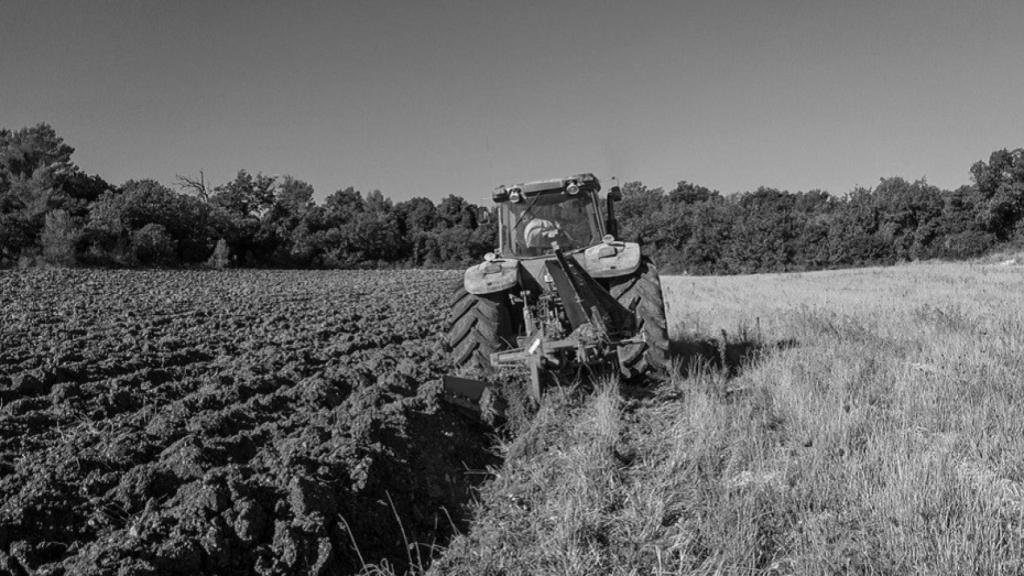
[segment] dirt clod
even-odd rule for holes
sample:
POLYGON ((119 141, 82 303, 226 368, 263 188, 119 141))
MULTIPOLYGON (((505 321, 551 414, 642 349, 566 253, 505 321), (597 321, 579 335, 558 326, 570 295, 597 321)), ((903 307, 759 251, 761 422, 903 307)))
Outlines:
POLYGON ((0 570, 13 574, 333 574, 357 571, 366 563, 387 562, 401 572, 408 558, 399 520, 411 542, 444 543, 461 524, 478 472, 493 462, 484 433, 437 402, 437 381, 449 368, 440 342, 448 290, 457 272, 231 272, 38 270, 0 272, 0 570))

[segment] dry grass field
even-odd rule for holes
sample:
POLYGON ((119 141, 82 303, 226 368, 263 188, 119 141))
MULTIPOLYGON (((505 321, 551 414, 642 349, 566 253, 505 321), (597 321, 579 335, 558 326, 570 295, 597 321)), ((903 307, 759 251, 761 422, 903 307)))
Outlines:
POLYGON ((433 569, 440 574, 1015 574, 1024 573, 1024 290, 1024 269, 1012 265, 939 263, 831 272, 733 277, 673 277, 663 280, 680 370, 673 379, 652 390, 623 390, 607 384, 591 395, 567 392, 552 394, 528 430, 502 447, 506 464, 482 493, 471 531, 455 540, 433 569))

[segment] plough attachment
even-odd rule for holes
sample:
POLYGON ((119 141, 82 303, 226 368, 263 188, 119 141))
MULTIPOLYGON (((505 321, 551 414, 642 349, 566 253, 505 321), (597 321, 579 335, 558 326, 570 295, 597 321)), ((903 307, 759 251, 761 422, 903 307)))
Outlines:
POLYGON ((497 387, 485 381, 465 378, 457 376, 445 375, 443 379, 445 398, 449 403, 466 412, 483 422, 493 423, 504 420, 507 407, 507 402, 501 395, 497 387))

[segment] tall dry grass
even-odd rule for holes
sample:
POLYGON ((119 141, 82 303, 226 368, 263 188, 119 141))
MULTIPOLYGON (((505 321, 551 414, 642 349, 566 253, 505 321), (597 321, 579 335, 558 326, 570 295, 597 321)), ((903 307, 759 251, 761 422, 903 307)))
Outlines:
POLYGON ((736 277, 677 277, 664 280, 673 337, 692 356, 679 359, 680 374, 644 396, 625 396, 613 385, 580 399, 566 393, 552 395, 527 432, 505 448, 507 463, 483 493, 472 532, 457 539, 434 569, 441 574, 1024 574, 1024 269, 999 265, 923 264, 884 269, 736 277), (736 377, 714 365, 714 357, 684 343, 723 337, 756 352, 736 377))

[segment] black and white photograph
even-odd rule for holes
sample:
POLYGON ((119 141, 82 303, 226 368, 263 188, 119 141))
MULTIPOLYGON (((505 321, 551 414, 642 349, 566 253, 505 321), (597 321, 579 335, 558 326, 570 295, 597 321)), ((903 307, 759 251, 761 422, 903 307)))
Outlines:
POLYGON ((519 2, 488 0, 0 0, 0 576, 586 576, 1021 575, 1024 569, 1024 5, 1020 0, 562 0, 519 2))

